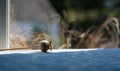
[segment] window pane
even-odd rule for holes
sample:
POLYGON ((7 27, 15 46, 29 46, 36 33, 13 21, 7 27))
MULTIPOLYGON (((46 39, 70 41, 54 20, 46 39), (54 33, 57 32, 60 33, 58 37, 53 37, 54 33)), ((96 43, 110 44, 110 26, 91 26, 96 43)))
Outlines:
POLYGON ((0 48, 6 48, 6 0, 0 0, 0 48))
POLYGON ((59 29, 59 25, 58 14, 52 6, 50 2, 48 1, 50 0, 10 0, 10 47, 13 48, 22 48, 31 47, 36 49, 37 47, 35 46, 39 45, 39 42, 43 39, 53 40, 53 43, 57 45, 54 45, 57 47, 58 46, 59 42, 58 38, 59 36, 59 32, 58 34, 59 29))

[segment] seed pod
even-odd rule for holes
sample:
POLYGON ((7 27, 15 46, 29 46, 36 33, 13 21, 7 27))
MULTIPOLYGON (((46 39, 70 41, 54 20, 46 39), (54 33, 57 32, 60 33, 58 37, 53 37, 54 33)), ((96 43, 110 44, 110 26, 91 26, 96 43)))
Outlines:
POLYGON ((47 52, 48 49, 52 50, 53 49, 52 42, 47 40, 42 40, 40 43, 40 48, 42 52, 47 52))

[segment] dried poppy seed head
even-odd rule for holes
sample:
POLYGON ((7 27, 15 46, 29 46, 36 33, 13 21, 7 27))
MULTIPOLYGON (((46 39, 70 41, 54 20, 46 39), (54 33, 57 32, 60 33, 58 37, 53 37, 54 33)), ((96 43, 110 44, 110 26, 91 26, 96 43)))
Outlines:
POLYGON ((52 42, 47 40, 42 40, 40 43, 40 48, 42 52, 47 52, 48 49, 52 50, 52 42))

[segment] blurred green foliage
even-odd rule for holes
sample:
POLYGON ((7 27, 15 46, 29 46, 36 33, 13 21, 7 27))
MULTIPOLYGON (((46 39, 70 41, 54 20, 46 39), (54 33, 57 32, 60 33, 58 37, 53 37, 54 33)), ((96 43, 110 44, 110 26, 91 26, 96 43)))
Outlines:
POLYGON ((120 13, 119 15, 120 9, 119 10, 120 6, 120 0, 50 0, 53 5, 57 11, 62 17, 62 18, 67 19, 65 20, 69 23, 77 22, 76 21, 80 23, 81 24, 85 24, 83 25, 87 24, 85 28, 88 26, 96 25, 101 24, 109 17, 115 17, 120 18, 120 13))
MULTIPOLYGON (((116 27, 112 25, 116 24, 118 25, 117 29, 119 27, 119 23, 113 23, 114 19, 114 18, 118 21, 119 21, 120 15, 120 0, 50 0, 53 5, 62 18, 65 22, 65 26, 67 28, 67 32, 63 29, 65 33, 67 33, 69 32, 69 34, 67 34, 67 37, 65 37, 66 41, 65 43, 67 44, 71 43, 71 47, 77 47, 75 48, 86 47, 100 47, 115 47, 119 45, 118 44, 117 42, 120 42, 116 39, 118 39, 118 33, 117 34, 113 32, 117 32, 115 31, 116 27), (109 41, 106 41, 108 44, 105 43, 105 45, 102 43, 104 39, 105 41, 106 39, 109 41), (107 35, 112 36, 109 39, 104 36, 105 35, 107 35), (84 37, 78 37, 82 34, 84 34, 84 37), (106 27, 110 29, 109 31, 108 29, 106 34, 106 27), (111 38, 113 38, 116 40, 111 40, 111 38), (111 19, 107 19, 110 18, 113 17, 115 17, 111 19), (109 34, 107 33, 111 33, 114 35, 109 34), (110 22, 106 22, 106 20, 108 21, 110 22), (113 44, 114 44, 116 45, 114 46, 113 44), (111 43, 112 45, 110 45, 111 43)), ((64 25, 62 26, 63 28, 64 26, 64 25)), ((117 30, 118 31, 119 31, 119 29, 117 30)))

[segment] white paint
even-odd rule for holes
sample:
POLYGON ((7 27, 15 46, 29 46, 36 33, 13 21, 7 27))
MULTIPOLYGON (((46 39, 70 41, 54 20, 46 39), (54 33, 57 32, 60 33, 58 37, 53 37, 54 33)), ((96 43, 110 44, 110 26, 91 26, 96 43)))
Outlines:
MULTIPOLYGON (((5 54, 17 54, 15 53, 23 54, 36 53, 41 52, 41 50, 8 50, 4 51, 0 51, 0 55, 5 54)), ((65 52, 72 52, 83 51, 87 51, 100 50, 98 49, 53 49, 52 51, 48 50, 48 54, 50 51, 50 53, 54 53, 65 52)))
POLYGON ((9 32, 10 28, 9 29, 10 21, 10 0, 6 0, 6 48, 10 48, 10 39, 9 41, 10 37, 9 39, 10 30, 9 32))
POLYGON ((97 48, 95 49, 55 49, 51 51, 48 50, 48 52, 56 53, 63 52, 70 52, 83 51, 87 51, 98 50, 97 48))
POLYGON ((16 54, 17 53, 22 54, 26 54, 33 53, 40 52, 40 50, 7 50, 5 51, 0 51, 0 55, 3 54, 16 54))

